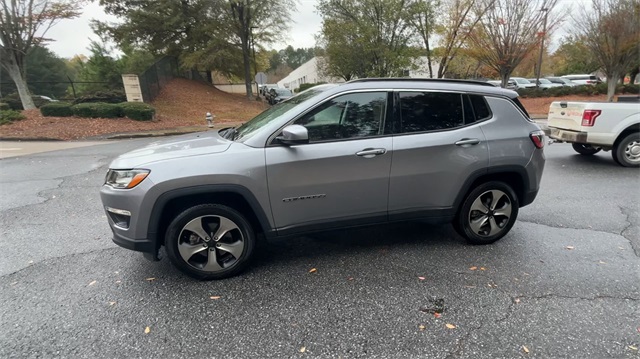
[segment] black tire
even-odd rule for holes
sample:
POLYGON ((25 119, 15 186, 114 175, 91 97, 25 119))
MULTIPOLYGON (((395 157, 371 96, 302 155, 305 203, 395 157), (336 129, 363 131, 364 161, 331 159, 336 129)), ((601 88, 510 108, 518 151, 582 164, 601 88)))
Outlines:
POLYGON ((615 162, 625 167, 640 167, 640 153, 637 151, 640 151, 640 132, 635 132, 637 133, 632 133, 626 136, 621 140, 617 142, 612 151, 612 156, 615 162))
POLYGON ((602 150, 599 148, 597 148, 587 144, 576 143, 572 143, 572 146, 574 150, 578 153, 582 155, 593 155, 597 153, 602 150))
POLYGON ((248 265, 252 257, 255 246, 255 237, 254 230, 244 216, 237 211, 227 206, 215 204, 202 204, 187 209, 174 218, 168 227, 165 238, 165 248, 170 261, 182 272, 194 278, 201 280, 208 280, 228 278, 238 274, 248 265), (223 233, 219 238, 215 238, 214 234, 223 233), (241 245, 241 252, 235 256, 233 252, 238 252, 241 245), (188 225, 197 232, 192 231, 185 227, 188 225), (179 246, 184 246, 182 255, 179 246), (232 228, 226 231, 219 231, 227 228, 232 228), (202 231, 198 230, 197 224, 202 231))
POLYGON ((481 184, 472 190, 467 196, 463 202, 453 223, 456 231, 470 243, 480 245, 493 243, 505 236, 513 226, 517 218, 519 207, 518 199, 513 190, 510 186, 503 182, 496 181, 492 181, 481 184), (477 199, 487 213, 471 209, 477 199), (486 206, 487 200, 490 208, 495 193, 499 196, 492 210, 486 206), (471 225, 472 222, 479 223, 483 222, 487 224, 473 228, 471 225), (501 210, 505 211, 509 207, 510 214, 506 217, 501 210), (494 223, 496 227, 497 232, 491 234, 494 223), (481 220, 486 216, 486 221, 481 220))

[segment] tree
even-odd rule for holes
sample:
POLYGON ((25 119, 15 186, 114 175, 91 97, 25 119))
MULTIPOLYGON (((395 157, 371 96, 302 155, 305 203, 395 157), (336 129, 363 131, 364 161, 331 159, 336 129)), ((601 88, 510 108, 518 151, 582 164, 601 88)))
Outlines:
POLYGON ((109 51, 104 44, 92 41, 89 49, 91 53, 87 61, 83 64, 78 76, 78 80, 82 82, 94 82, 90 83, 79 84, 78 91, 81 93, 85 93, 108 90, 122 90, 122 75, 124 67, 122 59, 118 59, 111 56, 109 51))
POLYGON ((441 52, 437 77, 442 78, 447 71, 450 64, 467 42, 470 35, 479 22, 488 10, 494 6, 496 0, 448 0, 445 4, 443 11, 444 18, 438 32, 441 37, 441 52))
MULTIPOLYGON (((46 47, 38 46, 34 46, 29 51, 26 57, 26 65, 27 73, 26 78, 29 90, 31 94, 44 95, 55 98, 66 96, 66 91, 69 85, 69 70, 64 60, 58 57, 46 47)), ((2 84, 0 93, 4 95, 14 92, 16 88, 14 84, 2 84)), ((0 68, 0 79, 8 78, 8 74, 4 68, 0 68)))
POLYGON ((556 65, 555 68, 555 75, 578 74, 587 74, 596 71, 600 66, 597 61, 595 55, 587 45, 584 37, 582 36, 570 35, 563 38, 559 47, 554 53, 552 57, 556 65))
POLYGON ((432 52, 430 44, 431 38, 435 32, 438 25, 436 21, 437 17, 437 14, 441 12, 440 8, 441 4, 440 0, 416 0, 410 4, 410 11, 409 21, 424 43, 428 65, 429 77, 433 79, 432 58, 432 52))
POLYGON ((326 62, 326 75, 341 77, 347 80, 356 77, 378 77, 401 76, 410 68, 414 66, 413 61, 419 55, 417 50, 409 45, 414 35, 410 23, 410 0, 364 0, 360 1, 338 0, 320 0, 317 8, 323 20, 322 31, 322 38, 328 58, 326 62))
POLYGON ((6 71, 16 86, 24 109, 31 109, 36 108, 31 98, 27 84, 26 59, 27 54, 32 47, 45 41, 44 37, 50 28, 63 19, 73 18, 79 16, 80 1, 64 0, 1 0, 2 6, 0 13, 0 64, 6 71))
POLYGON ((537 48, 543 36, 548 36, 555 28, 559 22, 558 17, 554 15, 553 10, 557 4, 557 0, 496 0, 492 7, 488 8, 470 34, 469 41, 472 48, 470 53, 474 58, 491 67, 499 74, 502 82, 502 87, 506 87, 509 77, 518 64, 531 52, 537 48), (543 32, 543 24, 547 20, 547 32, 543 32))
POLYGON ((607 78, 608 89, 607 94, 607 101, 613 101, 616 85, 621 78, 637 60, 640 49, 640 28, 638 24, 640 20, 640 0, 592 0, 592 9, 580 9, 579 21, 575 20, 576 33, 584 39, 586 46, 590 49, 607 78))

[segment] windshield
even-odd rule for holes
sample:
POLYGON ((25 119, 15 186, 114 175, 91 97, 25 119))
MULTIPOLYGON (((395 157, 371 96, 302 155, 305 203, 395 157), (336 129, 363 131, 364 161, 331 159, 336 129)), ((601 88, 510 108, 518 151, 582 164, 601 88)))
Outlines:
POLYGON ((235 132, 234 140, 246 140, 255 134, 261 128, 290 110, 299 104, 312 97, 329 88, 330 87, 319 87, 309 89, 286 101, 275 105, 261 113, 249 121, 240 126, 235 132))
POLYGON ((276 91, 278 95, 283 96, 291 96, 292 94, 290 90, 284 89, 277 89, 276 91))
POLYGON ((539 79, 539 82, 543 84, 551 84, 551 81, 550 81, 546 79, 539 79))
POLYGON ((529 84, 531 83, 527 80, 522 78, 520 79, 515 79, 516 82, 520 84, 529 84))

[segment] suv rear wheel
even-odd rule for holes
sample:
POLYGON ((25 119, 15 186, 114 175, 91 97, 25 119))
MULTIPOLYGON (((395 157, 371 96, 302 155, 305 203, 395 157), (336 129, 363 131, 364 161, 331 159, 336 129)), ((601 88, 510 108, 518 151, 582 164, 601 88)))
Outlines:
POLYGON ((237 274, 245 268, 251 258, 255 244, 255 235, 248 221, 237 211, 227 206, 214 204, 204 204, 189 208, 174 218, 168 228, 165 239, 165 247, 169 258, 174 265, 183 272, 197 279, 206 280, 227 278, 237 274))
POLYGON ((466 238, 467 241, 473 244, 489 244, 498 240, 507 234, 514 224, 516 220, 519 208, 518 199, 513 190, 510 186, 502 182, 492 181, 480 185, 471 191, 465 199, 454 222, 454 227, 459 234, 466 238))

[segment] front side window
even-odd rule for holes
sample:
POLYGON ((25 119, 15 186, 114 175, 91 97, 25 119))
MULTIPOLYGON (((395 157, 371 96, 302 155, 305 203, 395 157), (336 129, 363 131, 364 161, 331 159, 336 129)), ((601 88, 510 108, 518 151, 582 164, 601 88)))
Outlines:
POLYGON ((355 93, 338 96, 324 103, 295 121, 294 124, 302 125, 308 129, 310 143, 346 139, 361 138, 382 135, 387 102, 387 92, 371 92, 369 93, 355 93))
POLYGON ((464 122, 462 100, 462 95, 454 93, 418 92, 400 92, 401 125, 400 132, 405 133, 444 130, 462 126, 464 122))

